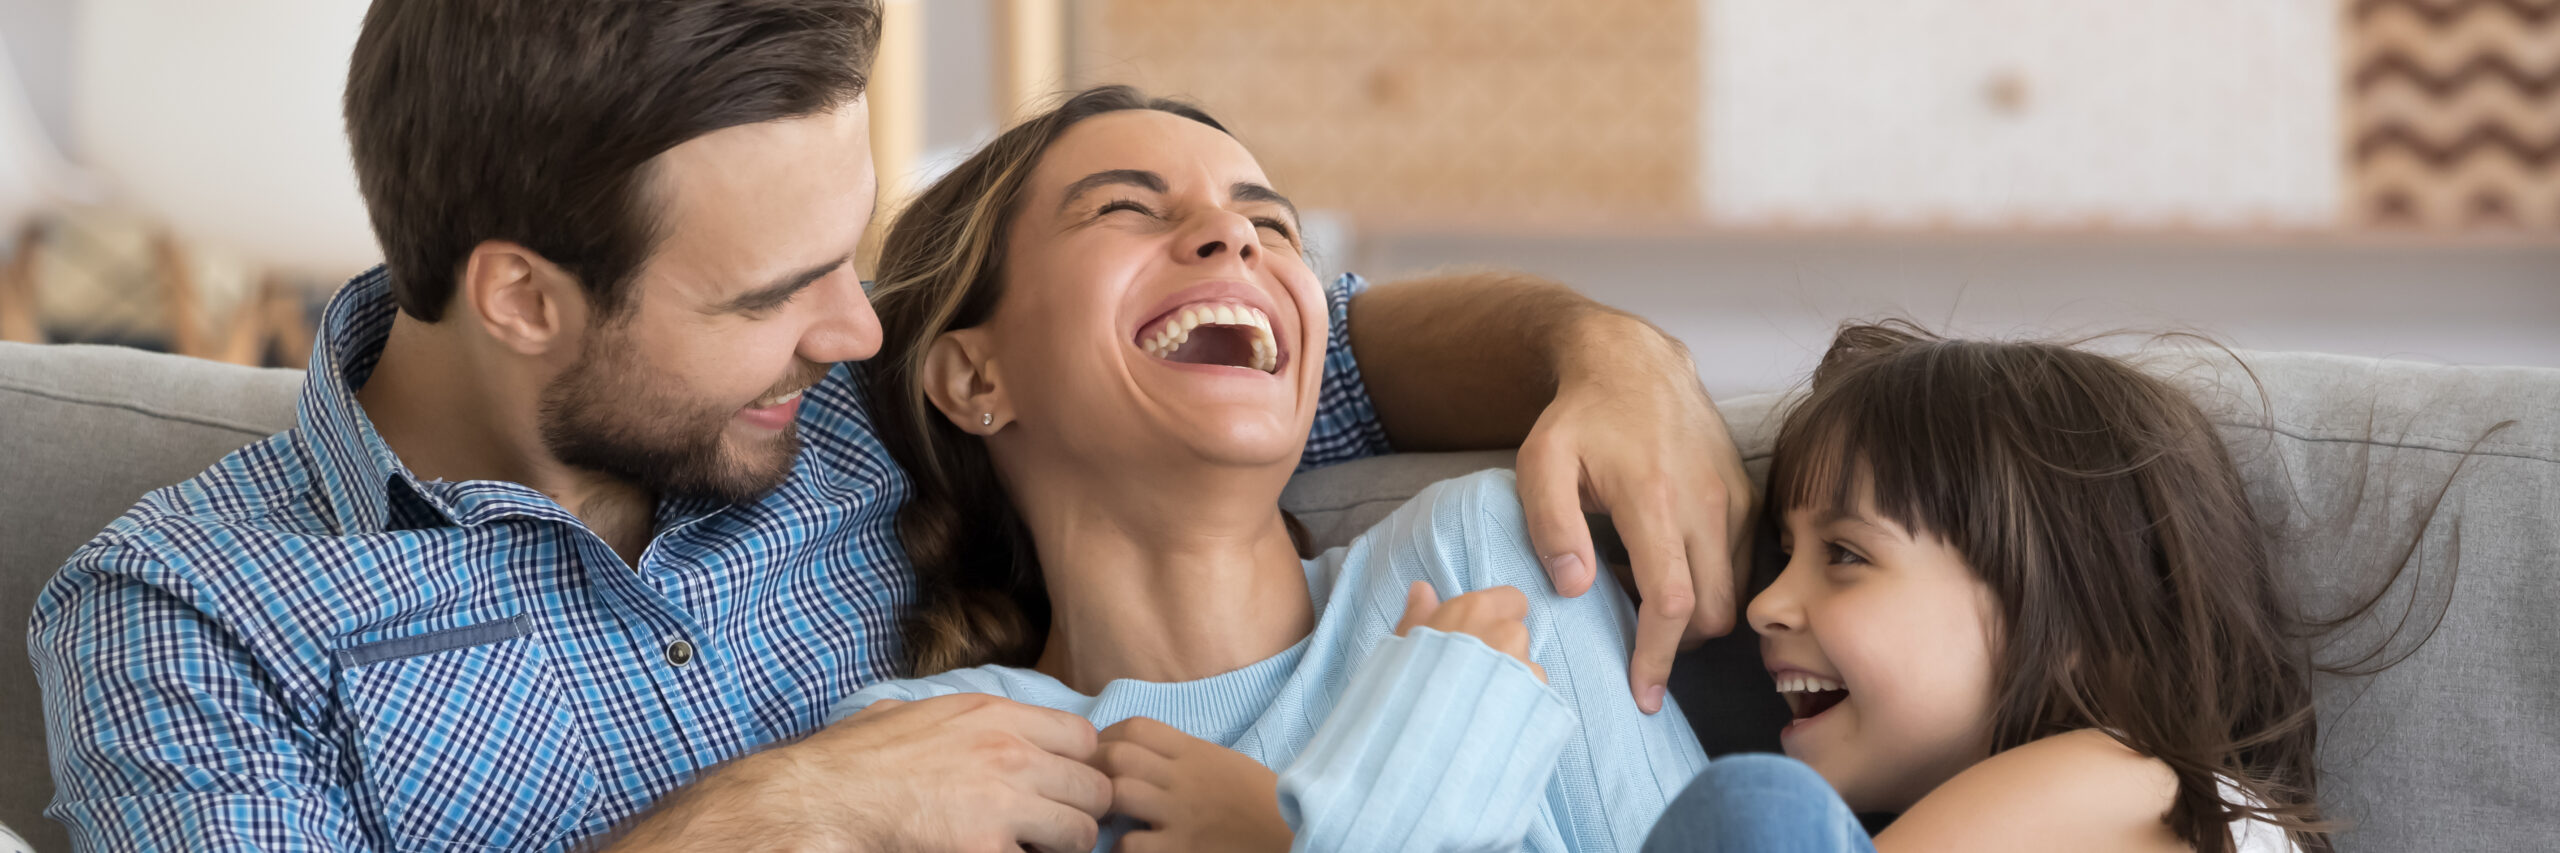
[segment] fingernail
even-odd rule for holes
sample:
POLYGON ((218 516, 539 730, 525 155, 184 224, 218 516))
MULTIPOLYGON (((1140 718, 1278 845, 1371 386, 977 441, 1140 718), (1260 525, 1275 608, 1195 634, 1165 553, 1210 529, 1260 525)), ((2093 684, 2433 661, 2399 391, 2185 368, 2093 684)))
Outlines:
POLYGON ((1582 561, 1578 553, 1571 551, 1542 558, 1541 562, 1551 580, 1559 580, 1566 577, 1578 575, 1582 567, 1582 561), (1569 570, 1574 575, 1568 575, 1569 570))
POLYGON ((1641 709, 1648 715, 1658 713, 1664 705, 1666 690, 1664 686, 1656 685, 1647 689, 1644 694, 1644 700, 1641 704, 1641 709))

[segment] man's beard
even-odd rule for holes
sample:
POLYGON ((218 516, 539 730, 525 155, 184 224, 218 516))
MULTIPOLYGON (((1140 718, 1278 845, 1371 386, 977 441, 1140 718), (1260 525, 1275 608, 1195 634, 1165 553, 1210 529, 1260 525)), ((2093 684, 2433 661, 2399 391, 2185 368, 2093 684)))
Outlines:
MULTIPOLYGON (((645 377, 625 333, 599 326, 577 361, 544 389, 539 413, 541 434, 546 447, 563 464, 615 476, 664 497, 695 498, 731 504, 748 502, 781 484, 789 474, 800 449, 795 424, 787 425, 775 438, 752 447, 731 447, 722 438, 737 409, 684 398, 645 377)), ((825 366, 810 364, 787 379, 783 391, 810 385, 824 375, 825 366)))

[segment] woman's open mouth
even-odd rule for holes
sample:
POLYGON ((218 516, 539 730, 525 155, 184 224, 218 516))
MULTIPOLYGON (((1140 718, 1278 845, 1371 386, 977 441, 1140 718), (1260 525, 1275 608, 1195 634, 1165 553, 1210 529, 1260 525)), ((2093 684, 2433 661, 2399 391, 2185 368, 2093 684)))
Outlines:
POLYGON ((1216 300, 1183 305, 1140 327, 1135 343, 1151 357, 1177 363, 1228 366, 1275 375, 1284 363, 1285 355, 1263 311, 1236 301, 1216 300))

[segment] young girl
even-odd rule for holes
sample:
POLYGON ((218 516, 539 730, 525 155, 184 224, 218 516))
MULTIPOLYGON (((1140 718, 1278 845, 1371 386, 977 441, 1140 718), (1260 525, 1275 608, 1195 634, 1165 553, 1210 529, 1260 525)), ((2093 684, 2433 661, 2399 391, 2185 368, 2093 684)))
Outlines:
POLYGON ((869 686, 837 707, 839 717, 881 703, 973 692, 1074 712, 1105 728, 1097 766, 1112 778, 1112 812, 1100 844, 1135 849, 1606 850, 1634 848, 1706 758, 1675 707, 1645 715, 1624 683, 1633 613, 1612 580, 1579 598, 1561 598, 1543 578, 1508 471, 1435 484, 1350 546, 1302 561, 1277 502, 1310 432, 1331 314, 1299 246, 1294 213, 1246 150, 1198 109, 1105 86, 1012 129, 919 195, 888 235, 873 299, 886 337, 866 387, 883 441, 915 481, 899 530, 918 572, 921 601, 907 649, 918 677, 869 686))
POLYGON ((1719 761, 1674 806, 1647 849, 1773 849, 1868 850, 2281 851, 2329 848, 2315 803, 2315 726, 2307 661, 2278 594, 2265 537, 2214 424, 2181 391, 2118 360, 2058 345, 1937 339, 1905 325, 1845 326, 1817 369, 1810 395, 1787 415, 1775 448, 1768 501, 1787 562, 1746 613, 1763 640, 1765 664, 1796 717, 1781 736, 1788 757, 1719 761), (1850 811, 1902 813, 1869 848, 1850 811))

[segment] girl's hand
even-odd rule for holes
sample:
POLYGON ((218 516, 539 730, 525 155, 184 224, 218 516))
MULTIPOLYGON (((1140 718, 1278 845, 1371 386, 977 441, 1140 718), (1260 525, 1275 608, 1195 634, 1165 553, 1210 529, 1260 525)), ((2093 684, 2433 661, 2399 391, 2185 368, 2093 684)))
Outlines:
POLYGON ((1094 765, 1111 779, 1112 810, 1148 824, 1148 828, 1124 835, 1117 848, 1128 853, 1206 850, 1233 851, 1287 851, 1294 835, 1279 813, 1276 773, 1241 753, 1194 737, 1150 718, 1131 718, 1102 730, 1094 765))
POLYGON ((1529 634, 1525 624, 1528 606, 1525 595, 1515 587, 1499 586, 1470 592, 1445 602, 1439 600, 1435 590, 1428 582, 1416 581, 1409 587, 1407 608, 1394 633, 1402 637, 1417 625, 1448 633, 1465 633, 1526 664, 1541 681, 1545 680, 1544 670, 1529 657, 1529 634))

